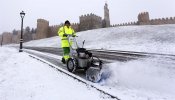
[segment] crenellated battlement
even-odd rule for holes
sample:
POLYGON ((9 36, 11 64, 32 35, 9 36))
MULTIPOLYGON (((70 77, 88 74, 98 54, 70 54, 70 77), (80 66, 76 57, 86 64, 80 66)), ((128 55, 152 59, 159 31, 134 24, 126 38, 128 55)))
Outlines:
POLYGON ((57 28, 63 25, 53 25, 48 27, 53 28, 57 28))
POLYGON ((72 28, 76 31, 74 32, 78 32, 79 30, 79 23, 71 23, 72 28))
POLYGON ((102 17, 96 15, 92 13, 90 14, 81 15, 79 18, 80 18, 80 21, 86 21, 88 19, 101 20, 102 20, 102 17))
POLYGON ((82 31, 91 29, 102 28, 102 17, 96 15, 92 13, 84 15, 81 15, 79 18, 80 22, 79 26, 79 30, 82 31))
MULTIPOLYGON (((87 30, 100 28, 104 27, 108 27, 110 26, 109 11, 107 3, 105 3, 104 10, 104 20, 102 19, 103 18, 97 15, 92 13, 79 16, 79 21, 81 22, 77 23, 71 23, 72 28, 76 31, 76 32, 81 31, 87 30)), ((56 36, 59 28, 65 24, 61 23, 63 24, 49 26, 49 21, 48 21, 44 19, 41 18, 37 20, 37 30, 36 35, 37 37, 35 38, 39 39, 53 36, 56 36)))
POLYGON ((150 21, 149 17, 149 13, 147 12, 141 12, 140 14, 139 12, 138 19, 138 23, 140 24, 145 24, 145 25, 149 24, 149 19, 150 21), (144 22, 145 23, 143 23, 143 22, 144 22))
POLYGON ((169 17, 165 18, 152 19, 149 21, 151 25, 155 25, 166 24, 175 24, 175 17, 170 17, 168 18, 169 17))
POLYGON ((78 25, 80 24, 78 23, 71 23, 71 26, 78 25))
POLYGON ((111 25, 111 27, 122 26, 129 26, 134 25, 138 25, 137 22, 126 22, 128 23, 124 23, 111 25))
MULTIPOLYGON (((149 13, 147 12, 142 12, 138 14, 138 21, 134 22, 129 22, 118 24, 110 25, 109 13, 108 9, 104 9, 105 15, 103 20, 102 17, 101 17, 97 15, 92 13, 79 16, 80 23, 71 23, 71 26, 75 29, 76 33, 78 31, 82 31, 87 30, 100 28, 105 27, 110 27, 123 26, 140 25, 152 25, 169 24, 175 24, 175 17, 164 18, 150 19, 149 17, 149 13)), ((63 23, 58 25, 49 26, 49 23, 47 20, 43 19, 38 19, 37 22, 37 26, 41 32, 38 33, 44 34, 42 33, 48 34, 44 36, 47 37, 49 37, 57 35, 58 30, 62 25, 63 27, 63 23), (49 30, 48 28, 49 27, 49 30)))
POLYGON ((139 14, 138 17, 138 24, 141 25, 154 25, 167 24, 175 24, 175 17, 173 18, 174 17, 167 18, 163 18, 151 19, 150 21, 149 17, 149 13, 147 12, 143 12, 139 14))
POLYGON ((40 19, 42 18, 38 19, 37 18, 37 23, 42 23, 49 24, 49 21, 48 21, 44 19, 40 19))
POLYGON ((133 22, 118 24, 112 25, 112 27, 118 26, 122 26, 135 25, 154 25, 169 24, 175 24, 175 17, 170 17, 162 18, 150 19, 149 17, 149 13, 147 12, 142 12, 138 14, 138 21, 137 22, 133 22))

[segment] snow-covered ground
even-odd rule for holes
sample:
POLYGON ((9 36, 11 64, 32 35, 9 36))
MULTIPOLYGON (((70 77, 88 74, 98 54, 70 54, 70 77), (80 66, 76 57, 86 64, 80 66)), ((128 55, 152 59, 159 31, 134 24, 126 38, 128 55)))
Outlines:
MULTIPOLYGON (((74 80, 63 74, 58 72, 47 65, 37 61, 29 57, 27 53, 18 53, 18 51, 14 49, 6 47, 2 47, 0 50, 0 100, 9 100, 13 99, 18 100, 33 100, 40 99, 49 100, 47 99, 58 100, 58 99, 65 100, 69 99, 78 100, 82 99, 87 100, 91 99, 96 100, 103 99, 104 95, 100 94, 94 90, 74 80)), ((152 57, 125 62, 116 62, 104 65, 103 69, 110 77, 100 82, 95 84, 98 87, 103 89, 116 96, 122 100, 175 100, 175 64, 174 59, 165 57, 158 56, 156 57, 152 57)), ((122 27, 108 28, 86 31, 77 33, 78 37, 78 41, 86 40, 85 47, 90 48, 114 50, 136 51, 158 53, 171 54, 175 55, 175 25, 160 25, 158 26, 132 26, 122 27)), ((60 40, 58 36, 50 38, 32 41, 24 44, 26 46, 39 46, 56 47, 60 47, 60 40)))
MULTIPOLYGON (((77 40, 81 46, 82 41, 86 39, 85 46, 87 48, 101 49, 116 50, 135 51, 145 52, 158 53, 175 54, 175 45, 174 47, 175 41, 175 25, 148 25, 144 26, 132 26, 116 27, 100 29, 91 30, 77 33, 78 37, 77 40)), ((39 46, 56 47, 60 47, 60 40, 58 36, 50 38, 38 40, 29 42, 24 44, 26 46, 39 46)))
POLYGON ((7 48, 1 47, 0 50, 0 62, 1 60, 0 67, 0 100, 87 100, 91 99, 92 100, 102 100, 107 97, 106 96, 101 94, 101 93, 92 88, 88 87, 85 85, 54 69, 45 64, 40 62, 35 59, 33 59, 26 53, 19 53, 17 49, 11 48, 7 48))

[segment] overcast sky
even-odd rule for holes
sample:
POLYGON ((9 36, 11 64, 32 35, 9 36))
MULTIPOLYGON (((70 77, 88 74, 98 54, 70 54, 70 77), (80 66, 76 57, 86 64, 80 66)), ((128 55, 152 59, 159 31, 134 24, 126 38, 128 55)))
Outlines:
MULTIPOLYGON (((19 14, 23 9, 26 14, 25 18, 24 19, 24 27, 28 26, 36 28, 36 23, 38 18, 42 18, 48 20, 50 25, 56 25, 68 19, 70 22, 74 22, 78 23, 79 21, 79 16, 83 14, 93 13, 104 18, 104 12, 103 8, 105 3, 105 0, 56 0, 0 0, 0 34, 5 31, 10 32, 14 29, 20 29, 21 23, 21 19, 19 14)), ((108 6, 109 6, 110 14, 111 24, 117 24, 125 22, 136 21, 137 21, 137 17, 138 13, 145 11, 148 11, 151 19, 157 18, 168 17, 175 17, 175 0, 107 0, 108 6)))

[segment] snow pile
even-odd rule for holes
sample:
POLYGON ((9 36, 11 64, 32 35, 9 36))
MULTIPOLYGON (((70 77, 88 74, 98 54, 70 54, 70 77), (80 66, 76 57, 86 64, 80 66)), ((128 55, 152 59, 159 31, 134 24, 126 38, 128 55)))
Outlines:
POLYGON ((94 89, 87 86, 62 73, 61 73, 45 64, 29 57, 28 54, 24 53, 19 53, 16 49, 12 48, 4 48, 0 47, 0 96, 0 100, 90 100, 88 99, 96 100, 103 100, 105 99, 110 100, 110 98, 108 98, 94 89))
POLYGON ((120 98, 126 100, 130 98, 129 100, 133 99, 138 100, 139 97, 141 99, 139 100, 144 100, 145 97, 150 99, 153 100, 160 100, 164 99, 169 100, 174 100, 175 98, 174 94, 175 94, 175 68, 175 64, 173 59, 155 58, 147 58, 143 59, 126 62, 117 62, 109 64, 106 64, 104 68, 106 72, 110 77, 100 83, 102 86, 108 88, 107 90, 115 93, 116 94, 120 95, 120 98), (126 99, 126 94, 127 94, 127 98, 126 99), (134 99, 133 97, 134 94, 134 99))

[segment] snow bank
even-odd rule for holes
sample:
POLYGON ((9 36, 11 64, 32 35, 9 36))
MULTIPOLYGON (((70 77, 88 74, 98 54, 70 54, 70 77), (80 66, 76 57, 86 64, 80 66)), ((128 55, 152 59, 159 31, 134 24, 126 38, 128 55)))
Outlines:
POLYGON ((80 41, 84 40, 85 38, 86 42, 85 46, 88 48, 105 49, 116 50, 135 51, 143 52, 162 53, 166 53, 175 54, 175 30, 175 25, 148 25, 144 26, 125 26, 109 28, 100 29, 87 31, 81 32, 79 33, 80 37, 80 41))
POLYGON ((0 100, 90 100, 88 99, 97 100, 102 100, 107 99, 105 100, 109 100, 111 99, 92 88, 85 85, 62 73, 61 73, 45 64, 34 59, 28 56, 28 54, 23 52, 24 53, 19 53, 16 49, 12 48, 4 48, 0 47, 0 96, 0 100))
MULTIPOLYGON (((100 49, 118 50, 133 51, 145 52, 158 53, 175 54, 175 29, 175 25, 146 25, 142 26, 124 26, 108 28, 98 29, 80 32, 77 33, 78 37, 77 40, 81 46, 83 40, 86 40, 85 47, 89 48, 100 49)), ((39 46, 56 47, 60 47, 60 38, 57 36, 54 37, 45 39, 37 40, 25 43, 24 42, 24 46, 39 46)))
MULTIPOLYGON (((156 58, 147 58, 143 59, 126 62, 117 62, 105 65, 105 69, 109 69, 107 71, 107 73, 111 73, 109 78, 106 80, 101 82, 102 85, 106 87, 112 87, 112 88, 108 90, 113 91, 118 91, 121 93, 121 91, 129 91, 132 93, 130 94, 135 93, 135 94, 138 98, 143 96, 148 97, 152 100, 160 100, 164 98, 165 100, 165 98, 168 100, 174 100, 175 98, 174 94, 175 94, 175 69, 175 64, 173 59, 156 58)), ((123 94, 121 94, 119 94, 124 96, 119 96, 125 98, 124 92, 123 94)))

